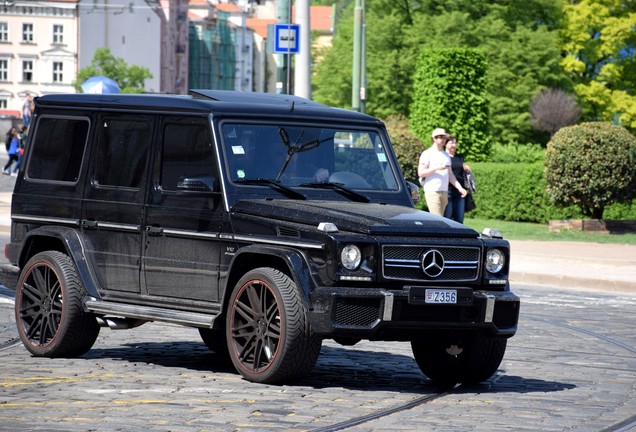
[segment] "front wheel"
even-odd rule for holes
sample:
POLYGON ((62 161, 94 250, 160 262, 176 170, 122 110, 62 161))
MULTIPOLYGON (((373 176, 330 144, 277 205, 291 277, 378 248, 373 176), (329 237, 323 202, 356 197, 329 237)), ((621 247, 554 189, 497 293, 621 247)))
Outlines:
POLYGON ((99 333, 100 328, 93 314, 84 312, 82 305, 82 298, 85 293, 74 265, 69 256, 57 251, 45 251, 35 255, 25 265, 18 281, 15 306, 16 320, 19 335, 24 345, 34 356, 49 357, 75 357, 83 354, 91 348, 99 333))
POLYGON ((415 359, 422 372, 434 382, 444 385, 453 385, 457 383, 474 384, 488 379, 496 372, 504 356, 507 343, 507 339, 489 337, 478 335, 467 335, 459 337, 430 340, 417 340, 411 342, 412 350, 415 359))
POLYGON ((269 384, 287 382, 309 373, 316 363, 321 347, 321 339, 314 334, 309 325, 306 309, 294 282, 287 275, 273 268, 258 268, 247 273, 239 280, 231 294, 226 321, 226 330, 230 357, 236 369, 249 381, 269 384))

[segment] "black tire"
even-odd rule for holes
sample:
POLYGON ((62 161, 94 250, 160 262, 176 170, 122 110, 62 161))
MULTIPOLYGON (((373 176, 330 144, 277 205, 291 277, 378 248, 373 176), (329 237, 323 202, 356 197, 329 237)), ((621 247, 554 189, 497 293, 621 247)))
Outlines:
POLYGON ((224 330, 215 330, 207 328, 198 328, 202 340, 208 348, 212 350, 218 358, 224 362, 230 362, 229 349, 228 351, 227 341, 224 330))
POLYGON ((93 314, 84 312, 82 305, 82 299, 85 294, 75 267, 70 257, 58 251, 45 251, 35 255, 25 265, 18 281, 15 306, 17 329, 23 344, 32 355, 40 357, 75 357, 86 353, 96 341, 100 328, 93 314))
POLYGON ((410 342, 415 360, 423 373, 435 383, 443 385, 453 385, 457 383, 470 384, 478 383, 486 380, 494 374, 500 365, 505 353, 507 343, 507 339, 489 337, 478 335, 471 335, 462 337, 434 340, 419 340, 410 342))
POLYGON ((270 384, 287 382, 308 374, 313 368, 319 355, 322 341, 312 331, 308 322, 306 310, 295 284, 288 276, 273 268, 259 268, 249 272, 238 281, 230 297, 226 322, 226 332, 231 360, 238 372, 249 381, 270 384))

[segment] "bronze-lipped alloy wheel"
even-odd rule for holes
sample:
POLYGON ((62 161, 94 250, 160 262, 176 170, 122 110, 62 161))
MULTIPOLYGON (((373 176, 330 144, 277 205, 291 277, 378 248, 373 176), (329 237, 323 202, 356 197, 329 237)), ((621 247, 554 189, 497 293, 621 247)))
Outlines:
POLYGON ((83 354, 91 348, 99 333, 100 328, 93 314, 83 312, 82 301, 84 291, 75 267, 69 256, 57 251, 46 251, 37 254, 31 258, 23 268, 17 285, 15 308, 17 328, 21 339, 26 348, 35 356, 54 357, 75 357, 83 354))
POLYGON ((306 375, 314 366, 320 351, 321 339, 314 335, 308 322, 306 310, 296 286, 292 279, 280 271, 272 268, 258 268, 247 273, 237 283, 230 298, 226 326, 230 357, 236 369, 250 382, 273 383, 287 382, 306 375))

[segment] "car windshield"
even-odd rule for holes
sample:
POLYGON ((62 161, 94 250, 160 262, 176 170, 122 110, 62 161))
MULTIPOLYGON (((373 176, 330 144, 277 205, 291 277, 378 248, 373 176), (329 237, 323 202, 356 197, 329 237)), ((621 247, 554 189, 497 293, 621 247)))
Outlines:
POLYGON ((239 185, 255 184, 252 180, 268 179, 289 187, 319 188, 329 183, 343 186, 348 189, 394 191, 398 189, 398 178, 386 155, 386 144, 377 130, 347 128, 328 126, 243 123, 224 122, 221 128, 227 167, 230 180, 239 185))

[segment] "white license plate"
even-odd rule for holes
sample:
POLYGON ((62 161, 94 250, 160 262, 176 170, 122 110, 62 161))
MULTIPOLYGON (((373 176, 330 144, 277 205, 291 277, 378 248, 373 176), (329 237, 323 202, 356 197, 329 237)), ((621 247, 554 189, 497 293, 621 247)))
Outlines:
POLYGON ((428 289, 427 289, 426 288, 425 297, 425 303, 450 304, 457 304, 457 291, 455 290, 428 289))

